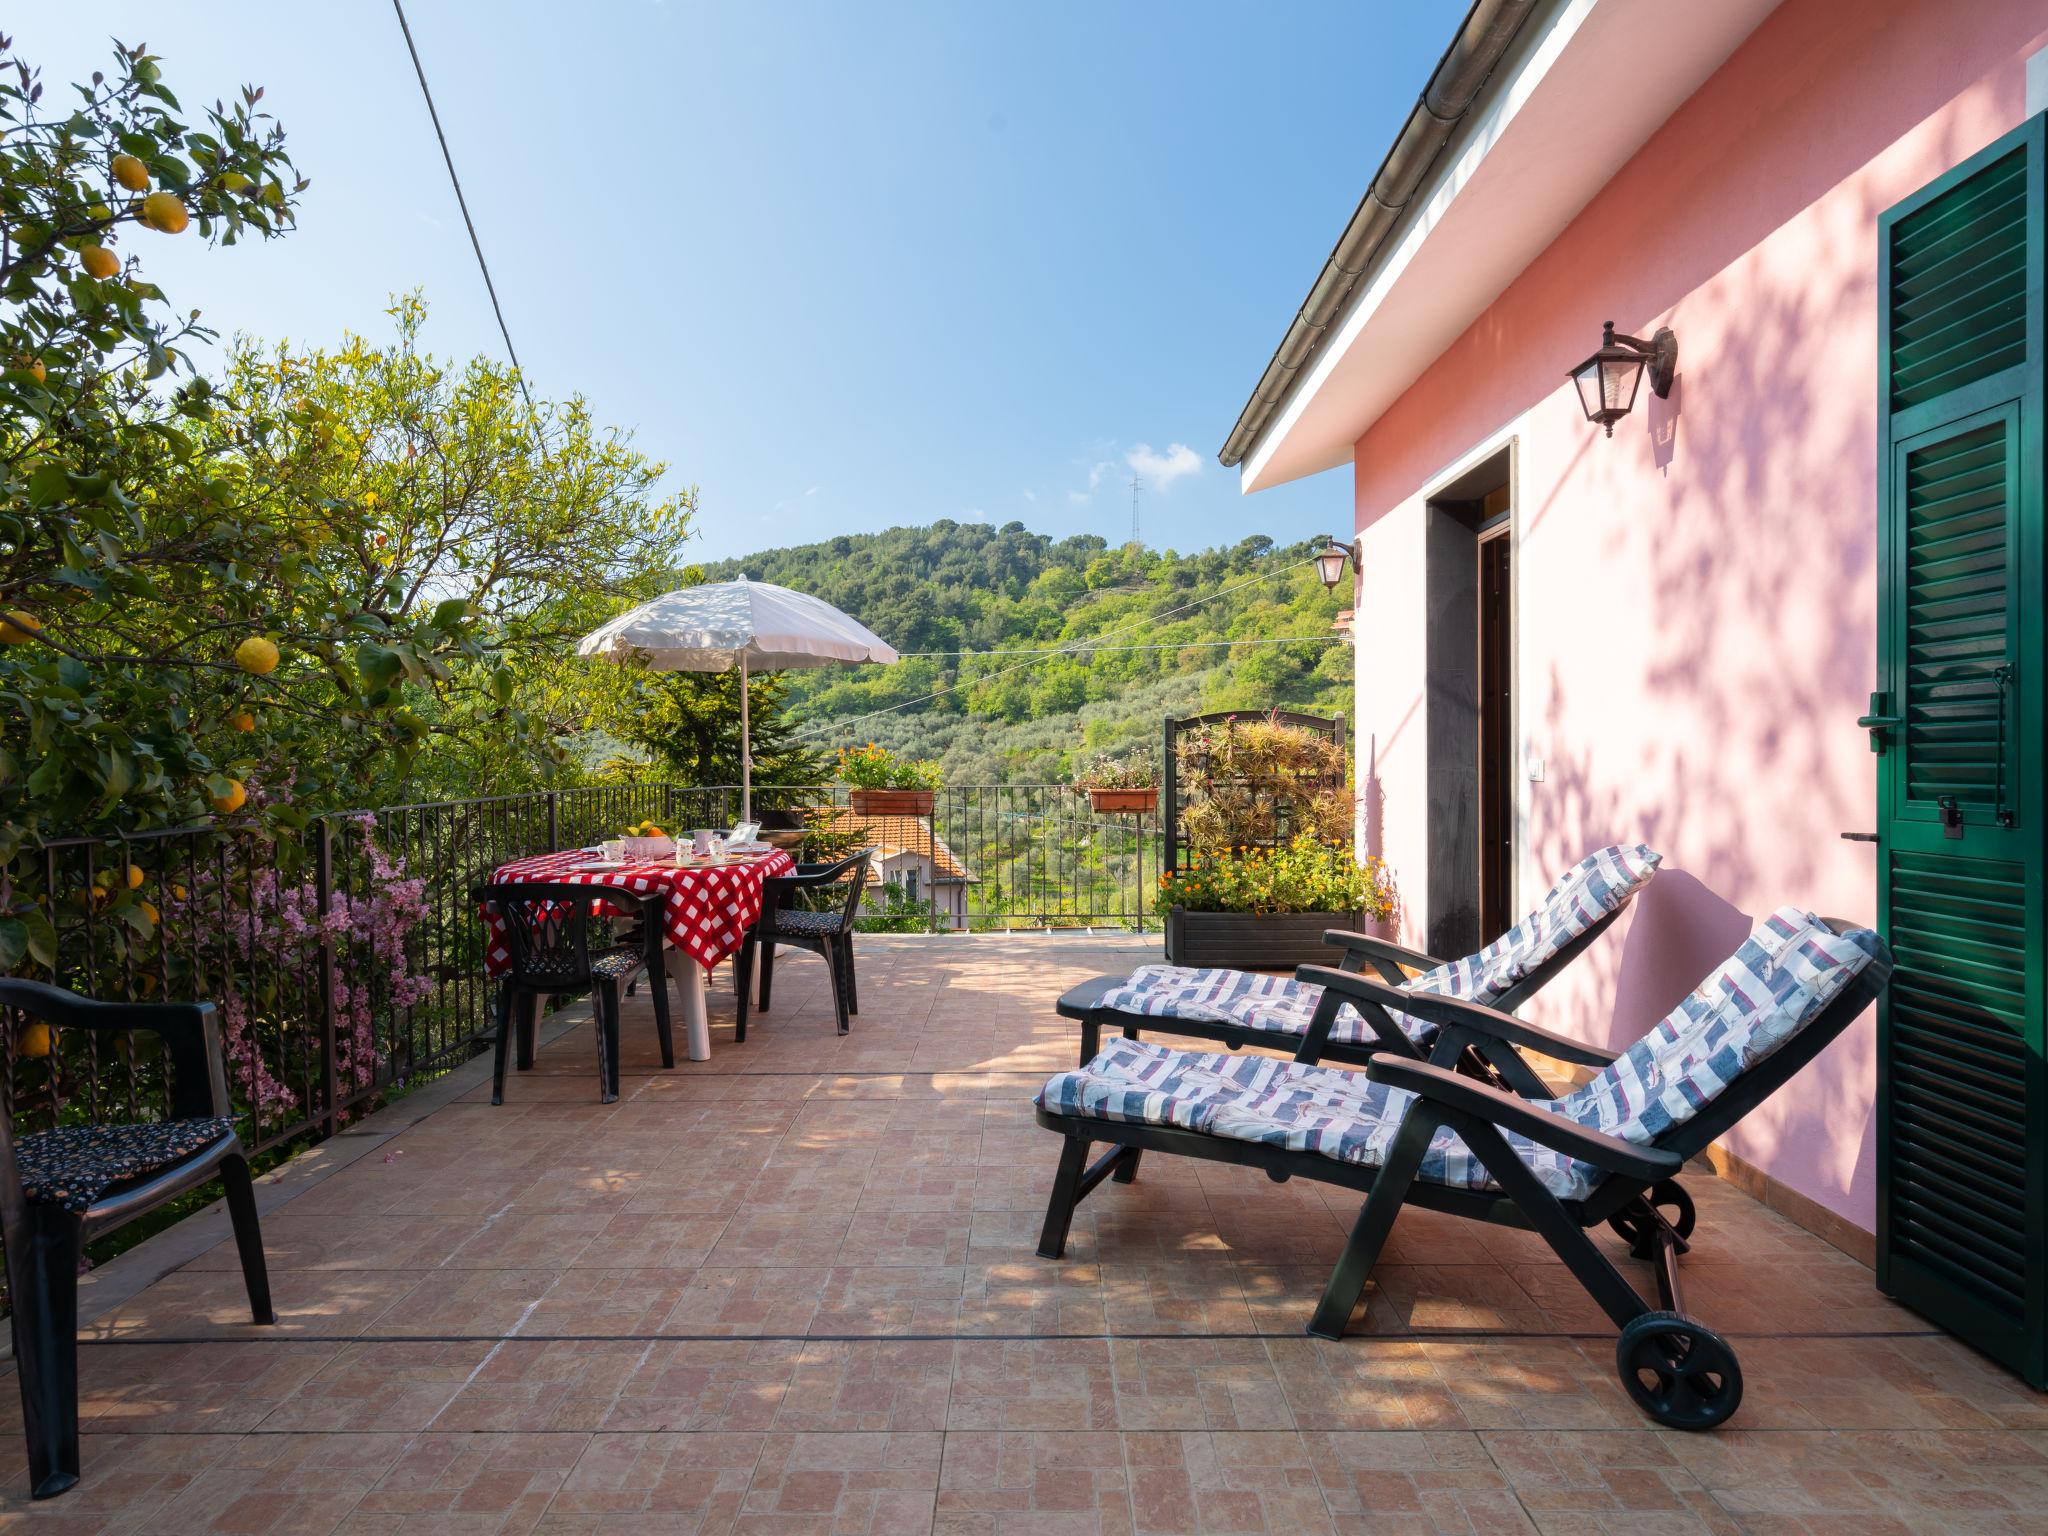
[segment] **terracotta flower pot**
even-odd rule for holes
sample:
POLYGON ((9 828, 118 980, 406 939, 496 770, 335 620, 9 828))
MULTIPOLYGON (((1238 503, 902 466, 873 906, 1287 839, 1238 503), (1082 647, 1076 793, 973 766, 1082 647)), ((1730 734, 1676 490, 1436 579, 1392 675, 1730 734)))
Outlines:
POLYGON ((928 816, 933 813, 936 792, 931 790, 907 789, 853 789, 848 793, 852 811, 861 816, 928 816))
POLYGON ((1156 787, 1139 788, 1089 788, 1088 793, 1091 811, 1098 814, 1147 814, 1156 808, 1159 792, 1156 787))

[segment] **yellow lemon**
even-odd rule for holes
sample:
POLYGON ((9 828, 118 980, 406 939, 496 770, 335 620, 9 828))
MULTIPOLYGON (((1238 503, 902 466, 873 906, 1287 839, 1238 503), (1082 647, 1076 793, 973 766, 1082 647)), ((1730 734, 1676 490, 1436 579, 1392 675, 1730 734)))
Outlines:
POLYGON ((132 192, 145 191, 149 184, 149 175, 142 161, 131 155, 123 153, 115 155, 111 162, 111 172, 116 182, 125 189, 132 192))
POLYGON ((147 900, 142 900, 139 905, 140 909, 148 918, 153 925, 157 924, 160 920, 159 910, 147 900))
POLYGON ((246 802, 247 797, 245 788, 240 781, 230 780, 230 788, 227 794, 213 797, 213 805, 222 814, 231 814, 241 809, 246 802))
POLYGON ((32 356, 23 356, 16 359, 14 366, 22 371, 27 372, 39 384, 45 382, 47 377, 46 365, 40 358, 32 356))
POLYGON ((125 875, 126 883, 129 889, 138 889, 143 885, 145 877, 144 872, 140 867, 132 864, 127 865, 125 875))
POLYGON ((175 901, 184 902, 187 898, 187 890, 182 884, 173 884, 170 888, 170 893, 175 901))
POLYGON ((182 232, 189 224, 189 215, 182 201, 174 194, 165 191, 151 192, 142 199, 140 218, 145 225, 160 232, 174 234, 182 232))
POLYGON ((259 676, 269 675, 276 668, 280 654, 275 643, 263 636, 252 636, 243 640, 236 648, 234 655, 235 662, 243 671, 259 676))
POLYGON ((80 253, 81 265, 88 276, 102 281, 116 276, 121 268, 119 258, 108 248, 98 245, 91 245, 83 248, 80 253))
POLYGON ((230 718, 230 725, 235 731, 243 733, 253 732, 257 722, 253 714, 247 710, 242 710, 237 712, 230 718))
POLYGON ((52 1033, 48 1026, 41 1023, 32 1023, 17 1037, 15 1054, 19 1058, 43 1058, 49 1056, 52 1046, 52 1033))
POLYGON ((22 644, 39 636, 42 629, 41 622, 25 610, 9 610, 0 620, 0 643, 11 644, 22 644))

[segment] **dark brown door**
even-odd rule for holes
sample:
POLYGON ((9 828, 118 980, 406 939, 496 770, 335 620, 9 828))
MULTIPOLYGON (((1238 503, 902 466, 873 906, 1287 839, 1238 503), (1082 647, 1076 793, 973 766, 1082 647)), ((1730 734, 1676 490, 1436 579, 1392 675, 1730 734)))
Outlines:
POLYGON ((1478 545, 1479 647, 1479 914, 1482 941, 1490 942, 1516 920, 1513 904, 1514 840, 1513 635, 1508 525, 1504 522, 1483 531, 1478 545))

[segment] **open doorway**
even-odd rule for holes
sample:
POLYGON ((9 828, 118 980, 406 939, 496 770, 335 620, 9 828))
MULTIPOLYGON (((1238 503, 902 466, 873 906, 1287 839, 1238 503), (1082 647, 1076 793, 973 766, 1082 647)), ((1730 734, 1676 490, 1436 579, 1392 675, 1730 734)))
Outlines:
POLYGON ((1513 644, 1510 517, 1507 485, 1502 485, 1481 503, 1486 517, 1478 532, 1478 678, 1479 915, 1481 940, 1489 942, 1514 922, 1514 759, 1513 644))
POLYGON ((1428 804, 1427 945, 1439 956, 1471 953, 1515 921, 1515 742, 1511 449, 1504 448, 1445 485, 1427 500, 1425 541, 1428 804))

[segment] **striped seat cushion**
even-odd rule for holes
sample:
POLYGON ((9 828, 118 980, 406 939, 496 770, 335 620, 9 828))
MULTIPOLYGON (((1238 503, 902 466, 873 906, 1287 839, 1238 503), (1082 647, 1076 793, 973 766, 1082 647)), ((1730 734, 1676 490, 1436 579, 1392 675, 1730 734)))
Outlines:
POLYGON ((1745 1071, 1766 1059, 1810 1022, 1879 952, 1881 940, 1866 929, 1837 935, 1817 918, 1795 907, 1782 907, 1758 924, 1749 937, 1662 1021, 1595 1077, 1555 1104, 1558 1111, 1580 1123, 1643 1145, 1653 1144, 1694 1117, 1745 1071))
MULTIPOLYGON (((1642 1144, 1653 1144, 1690 1119, 1748 1069, 1783 1045, 1840 993, 1878 950, 1877 936, 1861 930, 1837 937, 1809 915, 1787 907, 1772 915, 1670 1015, 1604 1072, 1564 1099, 1531 1102, 1531 1106, 1642 1144)), ((1174 1127, 1321 1155, 1344 1163, 1378 1167, 1414 1096, 1353 1072, 1274 1059, 1177 1050, 1119 1038, 1085 1067, 1051 1077, 1039 1095, 1040 1106, 1063 1115, 1174 1127)), ((1506 1131, 1513 1152, 1561 1199, 1584 1199, 1604 1176, 1600 1170, 1506 1131)), ((1494 1181, 1453 1130, 1440 1127, 1417 1175, 1424 1181, 1471 1189, 1490 1188, 1494 1181)))
MULTIPOLYGON (((1654 874, 1662 856, 1641 844, 1603 848, 1580 862, 1556 884, 1533 913, 1479 952, 1420 974, 1407 984, 1409 990, 1467 998, 1490 1006, 1640 889, 1654 874)), ((1123 985, 1104 994, 1097 1007, 1134 1014, 1230 1025, 1297 1039, 1305 1034, 1321 999, 1321 986, 1257 972, 1150 965, 1137 968, 1123 985)), ((1362 1015, 1348 1003, 1341 1007, 1329 1038, 1340 1045, 1370 1045, 1378 1038, 1362 1015)), ((1425 1045, 1434 1037, 1434 1026, 1397 1012, 1394 1019, 1413 1040, 1425 1045)))

